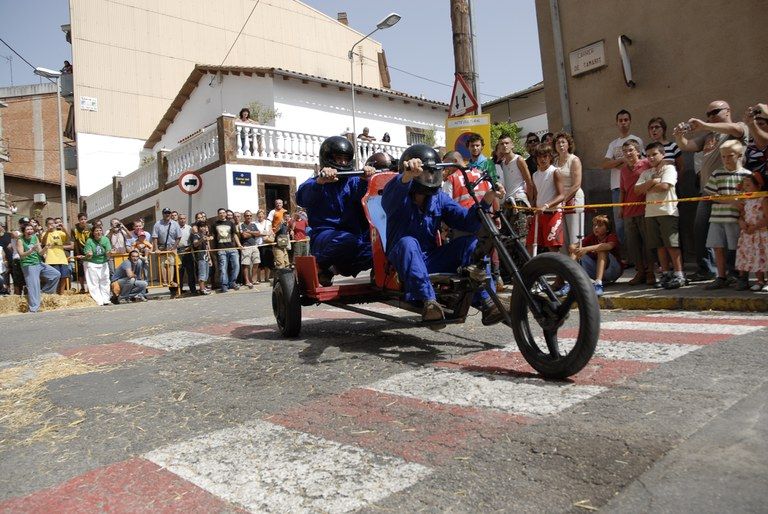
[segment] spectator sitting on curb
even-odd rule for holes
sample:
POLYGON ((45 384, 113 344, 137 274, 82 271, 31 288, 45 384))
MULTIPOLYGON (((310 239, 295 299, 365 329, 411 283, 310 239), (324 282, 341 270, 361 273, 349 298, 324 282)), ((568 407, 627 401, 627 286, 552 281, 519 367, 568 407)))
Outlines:
MULTIPOLYGON (((619 243, 618 238, 611 230, 609 218, 605 215, 598 215, 592 219, 593 232, 582 239, 581 246, 576 243, 568 245, 568 251, 571 258, 578 261, 589 277, 594 280, 595 295, 600 296, 604 295, 604 285, 613 283, 621 276, 622 270, 619 253, 619 243)), ((557 292, 558 296, 567 296, 570 290, 570 284, 566 284, 557 292)))
POLYGON ((118 297, 118 303, 125 304, 128 300, 137 301, 147 301, 146 295, 147 291, 147 282, 139 278, 145 275, 145 264, 138 251, 134 249, 130 251, 127 259, 118 266, 111 280, 118 282, 120 289, 118 297))

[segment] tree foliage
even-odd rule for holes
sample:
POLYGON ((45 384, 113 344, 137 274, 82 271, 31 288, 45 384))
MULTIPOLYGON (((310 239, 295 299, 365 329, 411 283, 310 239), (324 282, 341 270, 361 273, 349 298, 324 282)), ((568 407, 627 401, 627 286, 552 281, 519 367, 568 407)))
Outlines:
POLYGON ((525 152, 524 145, 519 138, 520 128, 515 123, 505 122, 500 122, 491 125, 490 129, 491 139, 491 149, 495 148, 498 141, 502 136, 509 136, 512 140, 514 144, 516 153, 520 154, 525 152))

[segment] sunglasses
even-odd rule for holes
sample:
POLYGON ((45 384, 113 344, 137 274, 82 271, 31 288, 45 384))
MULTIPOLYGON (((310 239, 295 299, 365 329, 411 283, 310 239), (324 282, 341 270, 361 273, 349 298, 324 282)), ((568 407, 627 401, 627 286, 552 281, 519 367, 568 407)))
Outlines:
POLYGON ((706 116, 708 117, 716 115, 721 111, 726 109, 728 108, 717 108, 706 112, 706 116))

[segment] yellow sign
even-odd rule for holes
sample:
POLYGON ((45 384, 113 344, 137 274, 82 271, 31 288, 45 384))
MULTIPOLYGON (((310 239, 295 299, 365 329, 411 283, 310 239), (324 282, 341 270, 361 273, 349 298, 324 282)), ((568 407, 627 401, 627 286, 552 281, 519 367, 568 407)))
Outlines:
POLYGON ((490 159, 492 152, 490 137, 490 114, 484 114, 482 115, 475 115, 453 118, 447 118, 446 123, 446 151, 452 151, 453 150, 458 151, 468 160, 470 156, 466 143, 468 138, 471 133, 476 133, 482 136, 484 143, 482 154, 490 159))

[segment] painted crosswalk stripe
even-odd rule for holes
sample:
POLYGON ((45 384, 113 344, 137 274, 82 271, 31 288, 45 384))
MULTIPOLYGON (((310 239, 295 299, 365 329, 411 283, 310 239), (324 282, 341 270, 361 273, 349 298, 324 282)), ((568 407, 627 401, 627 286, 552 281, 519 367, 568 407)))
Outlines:
POLYGON ((174 331, 143 337, 130 339, 128 342, 166 351, 171 351, 200 345, 211 344, 228 340, 227 338, 195 332, 181 331, 174 331))
MULTIPOLYGON (((768 323, 768 316, 761 314, 750 315, 742 314, 743 315, 735 314, 711 314, 704 312, 685 312, 685 318, 693 320, 694 319, 714 319, 737 320, 761 320, 768 323)), ((669 317, 670 313, 649 313, 644 316, 654 318, 662 318, 669 317)))
POLYGON ((702 324, 694 322, 688 323, 639 322, 631 321, 613 321, 601 323, 601 330, 637 330, 680 333, 715 334, 744 335, 764 328, 759 326, 739 325, 716 325, 702 324))
POLYGON ((681 323, 710 324, 743 325, 761 327, 768 327, 768 317, 764 316, 741 317, 737 318, 721 316, 716 317, 712 316, 699 316, 692 318, 687 315, 683 316, 666 316, 662 317, 648 315, 632 317, 624 321, 656 322, 660 320, 666 323, 681 323))
POLYGON ((402 373, 374 383, 365 387, 375 391, 440 403, 493 409, 506 412, 528 416, 544 416, 551 415, 598 394, 607 388, 600 386, 581 386, 522 378, 499 379, 467 373, 433 369, 422 369, 415 371, 402 373))
POLYGON ((359 509, 413 485, 431 473, 431 468, 391 456, 379 455, 355 446, 345 445, 262 421, 251 421, 241 426, 226 429, 153 451, 145 455, 147 459, 221 498, 240 505, 253 512, 346 512, 359 509))
MULTIPOLYGON (((599 341, 593 356, 611 360, 627 360, 643 362, 658 363, 670 362, 702 347, 700 345, 678 344, 673 343, 663 344, 646 342, 618 341, 599 341)), ((575 339, 571 338, 559 339, 561 349, 565 350, 572 347, 575 343, 575 339)), ((513 344, 505 345, 504 350, 514 352, 519 352, 517 345, 513 344)))

